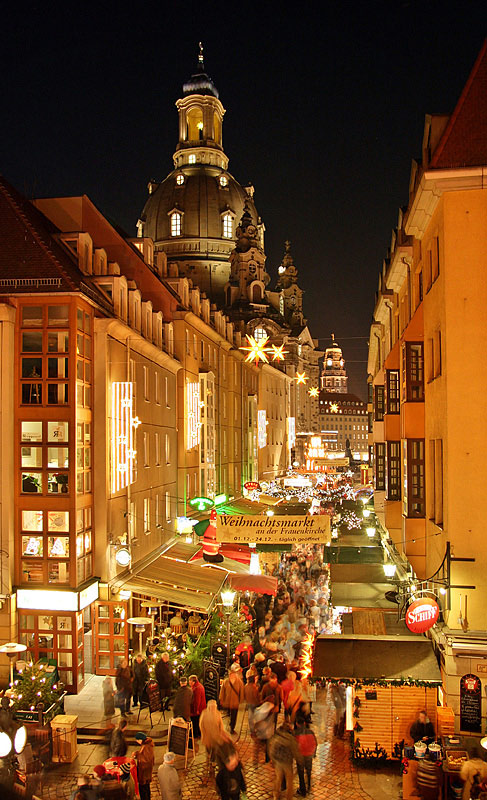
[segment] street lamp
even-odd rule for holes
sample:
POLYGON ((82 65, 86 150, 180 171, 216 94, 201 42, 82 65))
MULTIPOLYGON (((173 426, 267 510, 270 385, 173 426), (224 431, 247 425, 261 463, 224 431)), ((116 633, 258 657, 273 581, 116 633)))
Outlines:
POLYGON ((226 631, 227 647, 226 666, 228 671, 230 659, 230 617, 233 607, 236 592, 230 589, 221 590, 221 599, 226 620, 226 631))
POLYGON ((12 756, 15 754, 20 754, 23 750, 27 741, 27 731, 25 726, 18 724, 13 718, 13 714, 10 703, 10 698, 3 696, 0 701, 0 758, 4 758, 10 754, 13 750, 12 756))
POLYGON ((384 573, 386 577, 393 578, 396 572, 396 565, 392 563, 384 563, 383 566, 384 573))
POLYGON ((367 536, 372 539, 376 534, 376 528, 372 526, 371 527, 367 527, 366 530, 367 536))
POLYGON ((24 652, 28 649, 26 645, 14 642, 8 642, 0 647, 0 653, 5 654, 9 658, 10 670, 10 685, 13 686, 13 659, 19 656, 20 652, 24 652))

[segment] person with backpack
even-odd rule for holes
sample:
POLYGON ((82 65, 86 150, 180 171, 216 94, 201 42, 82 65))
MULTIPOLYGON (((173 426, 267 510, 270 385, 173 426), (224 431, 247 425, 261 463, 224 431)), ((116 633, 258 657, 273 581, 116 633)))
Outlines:
POLYGON ((299 751, 303 759, 302 763, 297 762, 297 768, 299 780, 299 784, 298 795, 305 796, 310 790, 311 784, 312 762, 316 754, 317 746, 316 736, 310 727, 310 718, 308 714, 307 716, 298 716, 296 721, 295 736, 298 746, 299 751), (305 773, 307 777, 307 789, 305 782, 305 773))
POLYGON ((272 702, 266 701, 256 708, 254 712, 254 728, 255 734, 258 740, 264 742, 265 746, 265 763, 269 762, 269 749, 268 744, 275 731, 274 705, 272 702))
POLYGON ((286 785, 286 800, 292 800, 294 792, 293 779, 293 763, 295 759, 299 763, 303 763, 303 758, 300 753, 296 740, 293 735, 291 725, 285 721, 276 731, 269 743, 269 754, 274 766, 275 774, 273 798, 279 800, 283 779, 285 779, 286 785))

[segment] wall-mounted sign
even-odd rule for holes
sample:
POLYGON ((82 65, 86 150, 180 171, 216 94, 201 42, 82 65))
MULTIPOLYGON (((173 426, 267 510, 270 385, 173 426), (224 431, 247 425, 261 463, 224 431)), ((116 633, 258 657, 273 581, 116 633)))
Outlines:
POLYGON ((467 674, 462 677, 460 681, 460 730, 477 733, 481 733, 481 682, 477 675, 467 674))
POLYGON ((258 515, 219 515, 217 519, 216 528, 217 541, 238 543, 281 544, 297 544, 330 543, 330 520, 329 516, 289 515, 262 516, 258 515))
POLYGON ((215 505, 212 499, 205 497, 196 497, 189 500, 188 502, 191 507, 200 511, 206 511, 210 509, 215 505))
POLYGON ((411 632, 416 633, 424 633, 436 624, 439 616, 439 607, 437 603, 434 599, 428 597, 424 597, 414 601, 408 606, 405 617, 406 625, 411 632))
POLYGON ((260 484, 256 481, 248 481, 244 484, 244 488, 248 491, 259 491, 262 489, 261 488, 260 484))

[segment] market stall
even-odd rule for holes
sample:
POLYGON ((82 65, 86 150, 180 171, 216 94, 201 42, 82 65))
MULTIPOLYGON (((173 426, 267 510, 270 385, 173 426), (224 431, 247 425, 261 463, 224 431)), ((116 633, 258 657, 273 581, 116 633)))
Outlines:
POLYGON ((353 755, 356 759, 383 758, 401 758, 402 744, 410 741, 409 731, 420 710, 425 709, 436 730, 437 714, 437 688, 441 683, 440 671, 430 642, 422 636, 392 636, 337 635, 317 637, 315 648, 313 670, 313 677, 334 682, 342 681, 352 688, 347 694, 347 730, 353 730, 353 755))

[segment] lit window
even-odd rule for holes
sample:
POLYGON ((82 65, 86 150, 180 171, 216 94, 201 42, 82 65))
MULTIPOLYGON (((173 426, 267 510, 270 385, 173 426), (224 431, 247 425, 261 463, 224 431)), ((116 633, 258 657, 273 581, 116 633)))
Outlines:
POLYGON ((196 155, 194 154, 190 154, 188 157, 188 164, 195 164, 196 162, 196 155))
POLYGON ((171 236, 180 236, 182 227, 181 223, 182 217, 181 213, 177 212, 173 212, 171 215, 171 236))
POLYGON ((179 173, 176 177, 176 184, 179 186, 183 185, 185 181, 184 175, 181 173, 179 173))
POLYGON ((221 188, 222 187, 227 187, 228 185, 228 180, 227 176, 223 175, 221 175, 219 180, 221 188))
POLYGON ((267 334, 265 329, 261 327, 259 327, 254 330, 254 338, 256 342, 257 342, 267 337, 267 334))
POLYGON ((231 214, 228 213, 223 216, 223 238, 232 238, 233 230, 233 220, 231 214))

